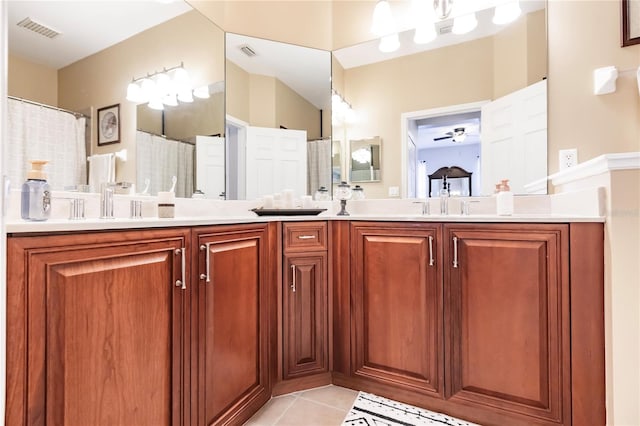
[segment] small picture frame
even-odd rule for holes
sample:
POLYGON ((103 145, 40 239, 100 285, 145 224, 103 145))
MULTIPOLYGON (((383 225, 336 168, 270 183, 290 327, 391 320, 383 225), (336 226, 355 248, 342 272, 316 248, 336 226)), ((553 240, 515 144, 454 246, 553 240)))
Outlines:
POLYGON ((622 47, 640 44, 640 0, 621 0, 622 32, 622 47))
POLYGON ((97 109, 97 133, 98 137, 97 142, 98 146, 112 144, 120 142, 120 125, 119 104, 97 109))

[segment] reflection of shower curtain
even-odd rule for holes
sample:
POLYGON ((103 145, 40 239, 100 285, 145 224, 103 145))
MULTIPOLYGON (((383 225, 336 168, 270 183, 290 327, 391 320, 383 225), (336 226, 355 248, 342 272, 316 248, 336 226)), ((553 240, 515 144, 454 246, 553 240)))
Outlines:
POLYGON ((86 183, 85 122, 85 117, 77 118, 70 113, 9 98, 8 103, 8 139, 4 146, 8 158, 6 163, 12 188, 19 188, 26 178, 26 173, 29 168, 28 160, 42 159, 50 161, 45 169, 48 176, 47 180, 53 189, 62 190, 66 186, 73 186, 86 183))
POLYGON ((319 187, 323 186, 329 190, 332 185, 332 173, 331 139, 317 140, 309 141, 307 147, 308 169, 308 189, 307 187, 308 194, 313 195, 319 187))
POLYGON ((177 182, 175 192, 177 197, 192 197, 194 181, 194 155, 195 147, 188 143, 169 139, 141 131, 136 131, 136 168, 137 172, 136 187, 139 192, 145 188, 145 179, 150 179, 149 193, 155 195, 159 191, 168 191, 172 184, 171 180, 172 176, 177 176, 177 182))

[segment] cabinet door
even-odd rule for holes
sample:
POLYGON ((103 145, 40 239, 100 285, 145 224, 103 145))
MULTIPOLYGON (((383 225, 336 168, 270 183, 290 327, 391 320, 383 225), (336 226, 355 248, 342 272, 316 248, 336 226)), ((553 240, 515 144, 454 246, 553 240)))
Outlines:
POLYGON ((353 323, 352 334, 355 338, 353 350, 353 375, 431 395, 441 395, 443 391, 442 301, 441 280, 438 273, 439 258, 437 254, 439 226, 427 224, 390 224, 379 225, 352 224, 352 281, 353 323))
POLYGON ((9 239, 9 275, 11 284, 8 294, 11 305, 8 310, 9 328, 7 424, 52 425, 180 425, 183 421, 183 370, 188 368, 183 338, 185 303, 190 287, 175 286, 177 280, 184 281, 180 250, 185 247, 186 233, 179 233, 173 237, 151 233, 119 233, 9 239))
POLYGON ((284 313, 283 326, 283 340, 284 363, 283 370, 284 380, 308 374, 327 371, 328 350, 327 343, 327 280, 326 276, 327 260, 327 254, 322 252, 317 254, 301 255, 291 255, 285 256, 285 280, 283 288, 283 309, 284 313))
POLYGON ((198 270, 202 277, 198 285, 199 321, 199 349, 200 365, 198 375, 200 382, 198 399, 202 408, 200 425, 240 424, 270 398, 267 351, 269 318, 267 311, 269 307, 266 270, 267 258, 266 224, 247 228, 239 227, 213 228, 210 233, 200 232, 197 238, 200 254, 198 270))
POLYGON ((445 257, 445 304, 447 360, 447 395, 454 401, 474 404, 494 410, 523 415, 550 423, 570 424, 570 396, 568 268, 568 231, 565 225, 530 225, 498 225, 482 226, 445 225, 445 235, 448 242, 445 257))

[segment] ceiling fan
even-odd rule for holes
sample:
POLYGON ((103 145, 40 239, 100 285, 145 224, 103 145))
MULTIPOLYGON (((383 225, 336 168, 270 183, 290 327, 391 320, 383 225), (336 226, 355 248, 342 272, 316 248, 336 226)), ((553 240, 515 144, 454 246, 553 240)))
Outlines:
POLYGON ((453 131, 446 132, 445 135, 447 136, 437 137, 439 138, 434 138, 434 141, 437 141, 447 139, 452 139, 453 142, 462 142, 465 140, 466 136, 466 131, 464 127, 458 127, 453 129, 453 131))

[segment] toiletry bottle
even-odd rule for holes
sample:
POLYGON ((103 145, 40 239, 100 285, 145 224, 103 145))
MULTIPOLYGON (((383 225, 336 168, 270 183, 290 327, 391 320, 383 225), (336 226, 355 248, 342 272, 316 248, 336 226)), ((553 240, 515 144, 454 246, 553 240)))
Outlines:
POLYGON ((448 215, 448 204, 449 200, 448 199, 450 194, 449 193, 449 186, 446 180, 446 176, 445 175, 443 182, 443 186, 439 193, 440 199, 440 214, 443 215, 448 215))
POLYGON ((502 180, 500 187, 500 191, 496 196, 497 215, 513 215, 513 195, 508 184, 508 180, 502 180))
POLYGON ((21 216, 23 220, 38 221, 45 221, 50 217, 51 211, 51 194, 50 187, 46 180, 46 175, 43 169, 45 164, 49 161, 43 160, 31 160, 31 169, 27 173, 27 181, 22 185, 21 202, 21 216))

